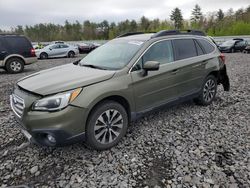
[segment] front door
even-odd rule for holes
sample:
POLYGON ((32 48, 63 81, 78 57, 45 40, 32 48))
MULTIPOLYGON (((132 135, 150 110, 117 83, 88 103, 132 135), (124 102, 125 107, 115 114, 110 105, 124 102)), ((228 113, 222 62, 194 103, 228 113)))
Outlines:
POLYGON ((134 94, 137 112, 142 111, 153 108, 172 100, 178 98, 178 89, 176 86, 176 81, 179 74, 175 68, 173 51, 172 47, 172 43, 169 39, 164 41, 158 42, 150 47, 145 53, 139 60, 132 70, 131 75, 133 83, 134 94), (157 71, 149 71, 147 76, 143 76, 142 71, 143 64, 148 61, 158 61, 160 64, 160 69, 157 71))

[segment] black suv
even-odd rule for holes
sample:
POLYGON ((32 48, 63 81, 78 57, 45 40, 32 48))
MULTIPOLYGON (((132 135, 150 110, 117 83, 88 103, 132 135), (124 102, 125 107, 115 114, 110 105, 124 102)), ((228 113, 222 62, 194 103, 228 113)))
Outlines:
POLYGON ((19 73, 23 71, 25 65, 27 65, 33 63, 37 61, 37 58, 35 54, 35 50, 32 45, 31 43, 25 36, 13 34, 0 34, 0 68, 4 68, 7 72, 12 73, 19 73))

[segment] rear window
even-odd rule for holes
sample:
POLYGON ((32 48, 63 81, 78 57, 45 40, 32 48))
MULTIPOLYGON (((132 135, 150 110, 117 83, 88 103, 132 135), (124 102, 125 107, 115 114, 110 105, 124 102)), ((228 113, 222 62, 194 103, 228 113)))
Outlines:
POLYGON ((7 36, 9 37, 5 37, 5 39, 10 47, 13 49, 15 49, 19 51, 25 49, 26 51, 26 49, 30 50, 31 47, 32 49, 31 43, 24 37, 14 36, 16 37, 12 36, 7 36))
POLYGON ((198 39, 199 44, 201 45, 204 50, 206 54, 213 52, 215 50, 214 46, 207 41, 203 39, 198 39))
POLYGON ((173 41, 174 48, 175 50, 176 60, 179 60, 193 57, 197 56, 197 54, 195 44, 193 39, 176 39, 174 40, 173 41))
POLYGON ((197 51, 198 56, 201 55, 205 54, 204 53, 200 45, 201 44, 197 44, 199 43, 195 40, 195 44, 197 51))

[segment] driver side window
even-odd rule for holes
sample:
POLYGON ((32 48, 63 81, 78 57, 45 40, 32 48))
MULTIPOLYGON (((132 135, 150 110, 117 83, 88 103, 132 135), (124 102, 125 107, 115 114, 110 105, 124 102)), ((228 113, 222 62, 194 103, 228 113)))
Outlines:
POLYGON ((60 47, 61 46, 57 44, 57 45, 52 46, 52 49, 59 49, 60 47))
POLYGON ((170 40, 166 40, 168 41, 162 41, 157 43, 150 47, 137 63, 133 68, 132 71, 142 70, 142 65, 148 61, 156 61, 160 63, 160 64, 164 64, 169 63, 174 61, 174 57, 173 53, 172 44, 170 40))

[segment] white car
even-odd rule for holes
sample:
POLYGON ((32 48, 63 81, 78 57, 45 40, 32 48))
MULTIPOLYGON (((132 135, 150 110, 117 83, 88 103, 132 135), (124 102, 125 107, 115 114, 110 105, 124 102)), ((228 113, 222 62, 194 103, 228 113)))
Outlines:
POLYGON ((58 57, 69 57, 71 58, 79 54, 79 52, 78 47, 67 44, 63 44, 59 43, 61 44, 52 44, 45 47, 41 49, 36 50, 36 56, 41 59, 53 58, 58 57))

